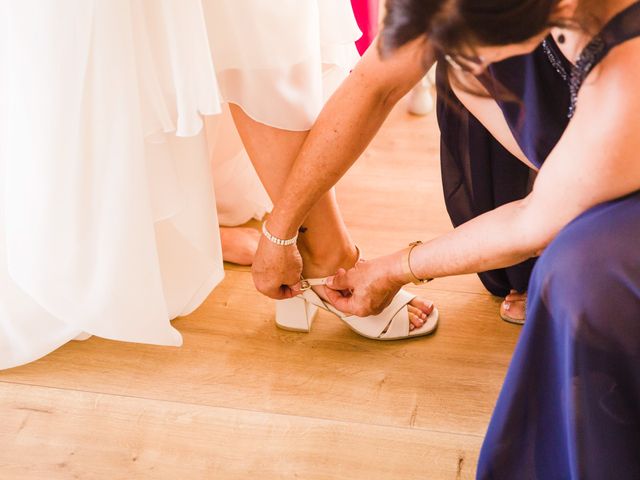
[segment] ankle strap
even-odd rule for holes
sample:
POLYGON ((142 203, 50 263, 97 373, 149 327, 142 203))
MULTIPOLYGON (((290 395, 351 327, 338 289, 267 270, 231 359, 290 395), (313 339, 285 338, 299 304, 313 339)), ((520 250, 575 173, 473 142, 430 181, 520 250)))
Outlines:
POLYGON ((323 278, 307 279, 303 279, 301 280, 300 289, 304 291, 304 290, 308 290, 314 286, 322 286, 327 284, 327 280, 328 276, 323 278))
MULTIPOLYGON (((309 289, 314 286, 322 286, 327 284, 327 277, 323 277, 323 278, 301 279, 301 285, 300 289, 304 291, 309 289)), ((355 246, 357 254, 356 264, 361 261, 361 252, 359 247, 356 244, 355 246)))

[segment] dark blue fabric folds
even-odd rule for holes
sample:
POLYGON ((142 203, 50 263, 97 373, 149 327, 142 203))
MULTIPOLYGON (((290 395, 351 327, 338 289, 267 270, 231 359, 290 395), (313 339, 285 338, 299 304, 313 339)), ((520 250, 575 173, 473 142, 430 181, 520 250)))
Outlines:
POLYGON ((545 251, 537 263, 530 283, 527 319, 496 406, 481 454, 478 469, 478 479, 534 479, 538 480, 591 479, 640 479, 640 251, 640 192, 626 198, 595 207, 568 225, 545 251))
MULTIPOLYGON (((533 266, 533 260, 510 268, 479 274, 485 286, 495 295, 505 295, 510 288, 528 292, 526 322, 498 401, 482 448, 477 475, 482 480, 640 479, 640 192, 593 208, 566 226, 533 266)), ((441 159, 445 200, 452 222, 456 226, 505 203, 525 197, 531 189, 531 174, 526 166, 508 153, 453 95, 445 68, 441 63, 438 75, 438 118, 441 131, 441 159)), ((480 81, 498 103, 519 146, 534 165, 541 166, 563 134, 569 122, 571 65, 550 37, 531 54, 512 58, 491 66, 480 81)), ((601 47, 592 59, 594 64, 619 43, 640 36, 640 2, 635 3, 607 24, 591 44, 601 47)))

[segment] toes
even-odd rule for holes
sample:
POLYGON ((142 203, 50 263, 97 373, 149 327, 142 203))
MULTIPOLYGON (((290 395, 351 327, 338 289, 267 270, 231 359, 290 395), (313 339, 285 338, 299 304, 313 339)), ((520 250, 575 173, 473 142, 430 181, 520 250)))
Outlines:
POLYGON ((425 316, 430 314, 434 310, 434 306, 433 302, 424 299, 417 297, 411 301, 410 305, 419 310, 425 314, 425 316))
POLYGON ((411 305, 408 305, 408 312, 420 320, 426 320, 427 316, 422 310, 411 305))
POLYGON ((426 319, 426 314, 419 309, 410 305, 408 307, 408 312, 410 324, 410 331, 414 328, 419 328, 423 326, 426 319))
POLYGON ((510 319, 524 321, 526 313, 526 294, 509 294, 502 303, 500 308, 501 316, 506 319, 505 316, 510 319))
POLYGON ((519 303, 512 303, 510 308, 511 314, 519 317, 523 317, 525 313, 526 309, 526 305, 522 302, 517 302, 519 303))

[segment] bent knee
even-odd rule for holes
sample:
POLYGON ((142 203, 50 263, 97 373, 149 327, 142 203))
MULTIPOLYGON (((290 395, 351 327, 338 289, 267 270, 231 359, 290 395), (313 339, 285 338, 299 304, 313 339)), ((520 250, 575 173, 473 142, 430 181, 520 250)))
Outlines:
POLYGON ((572 319, 586 319, 594 323, 607 321, 610 326, 614 316, 618 318, 637 317, 640 313, 640 257, 637 253, 637 240, 640 236, 640 195, 630 198, 601 205, 590 210, 565 227, 544 252, 538 261, 532 276, 530 288, 530 301, 541 301, 549 311, 555 311, 555 318, 572 319))

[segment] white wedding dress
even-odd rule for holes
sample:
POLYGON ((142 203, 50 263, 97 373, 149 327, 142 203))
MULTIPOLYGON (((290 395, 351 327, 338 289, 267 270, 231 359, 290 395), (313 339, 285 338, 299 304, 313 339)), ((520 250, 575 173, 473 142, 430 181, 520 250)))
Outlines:
POLYGON ((237 225, 265 213, 269 202, 237 138, 225 134, 230 119, 223 102, 238 103, 252 118, 271 126, 293 130, 309 129, 327 96, 358 59, 353 43, 360 35, 347 0, 0 0, 0 370, 33 361, 80 335, 89 334, 110 339, 164 345, 181 345, 182 338, 169 321, 196 309, 223 277, 216 200, 222 224, 237 225), (208 131, 210 144, 206 144, 202 115, 215 115, 208 131), (222 142, 231 142, 230 148, 219 148, 222 142))

